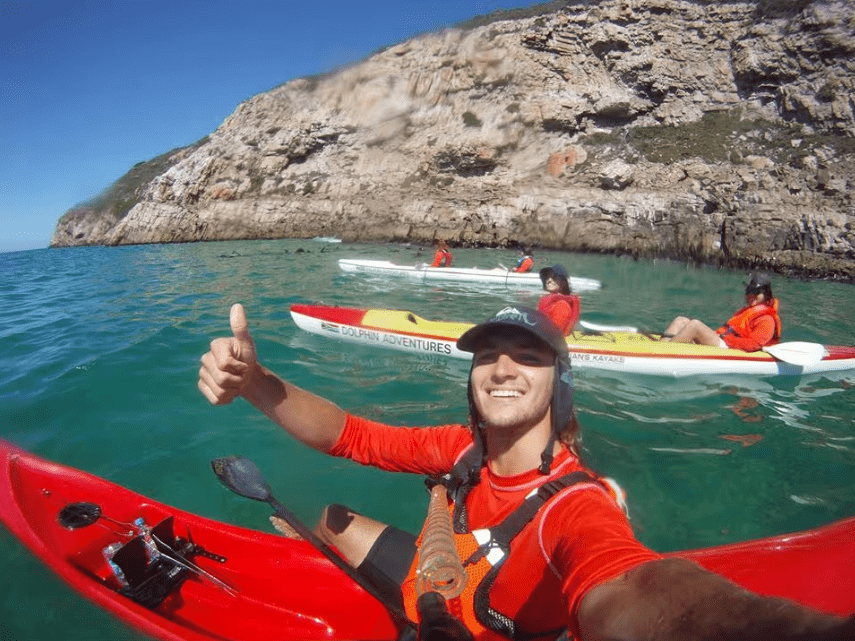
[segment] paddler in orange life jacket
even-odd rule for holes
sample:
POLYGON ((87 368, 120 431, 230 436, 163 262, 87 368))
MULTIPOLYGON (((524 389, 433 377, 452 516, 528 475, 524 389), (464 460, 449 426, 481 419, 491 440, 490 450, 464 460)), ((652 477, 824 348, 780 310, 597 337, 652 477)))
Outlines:
POLYGON ((579 297, 572 294, 566 269, 560 264, 549 266, 538 271, 544 288, 548 293, 541 298, 538 304, 538 310, 551 319, 565 336, 572 332, 580 316, 581 309, 579 297))
MULTIPOLYGON (((634 536, 625 513, 621 492, 614 483, 592 472, 580 458, 579 429, 573 406, 573 384, 565 339, 550 320, 532 308, 509 307, 461 335, 457 347, 474 355, 468 381, 469 423, 424 427, 391 426, 349 414, 333 403, 288 383, 260 364, 242 305, 233 305, 230 318, 232 336, 215 339, 201 361, 198 388, 212 404, 227 404, 240 395, 301 442, 323 452, 387 470, 427 475, 447 488, 448 508, 453 516, 455 540, 469 579, 464 593, 447 601, 448 612, 467 626, 476 641, 511 639, 555 639, 566 632, 572 640, 783 640, 855 639, 855 620, 819 612, 786 600, 754 594, 684 558, 664 557, 641 544, 634 536)), ((413 602, 418 537, 338 505, 327 506, 315 531, 326 544, 336 549, 395 608, 403 607, 415 618, 413 602)))
POLYGON ((533 253, 523 248, 519 251, 520 255, 514 270, 517 273, 527 273, 532 269, 534 262, 533 253))
POLYGON ((684 343, 694 343, 756 352, 765 346, 777 343, 781 335, 781 322, 778 312, 778 300, 773 297, 770 279, 764 274, 752 274, 745 290, 746 306, 739 310, 724 324, 715 331, 699 320, 681 316, 674 319, 665 331, 661 340, 684 343))
POLYGON ((453 257, 445 241, 439 239, 433 262, 429 267, 450 267, 452 263, 453 257))

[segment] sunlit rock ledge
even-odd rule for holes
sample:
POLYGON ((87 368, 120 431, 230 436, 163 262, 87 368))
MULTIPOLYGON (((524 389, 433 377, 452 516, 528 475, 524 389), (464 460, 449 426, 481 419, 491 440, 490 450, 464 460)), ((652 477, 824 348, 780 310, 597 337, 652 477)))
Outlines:
POLYGON ((438 237, 462 245, 528 245, 546 248, 672 258, 734 266, 758 266, 794 275, 855 281, 852 182, 855 178, 855 119, 852 97, 855 83, 855 4, 844 1, 753 1, 608 0, 600 3, 567 2, 493 15, 455 29, 420 36, 377 53, 355 65, 318 77, 297 79, 245 101, 205 140, 138 166, 95 201, 74 207, 59 220, 51 245, 128 244, 334 235, 345 240, 428 242, 438 237))

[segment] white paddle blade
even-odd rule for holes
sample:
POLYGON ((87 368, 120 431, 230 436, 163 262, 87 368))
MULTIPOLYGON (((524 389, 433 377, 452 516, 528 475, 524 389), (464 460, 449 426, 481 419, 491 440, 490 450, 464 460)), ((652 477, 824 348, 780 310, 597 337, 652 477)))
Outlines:
POLYGON ((636 333, 638 332, 638 328, 630 326, 615 326, 603 325, 592 323, 582 320, 578 321, 581 327, 590 331, 605 332, 625 332, 636 333))
POLYGON ((821 344, 817 343, 798 341, 793 341, 762 347, 763 350, 778 360, 795 365, 804 366, 814 365, 820 362, 827 354, 825 347, 821 344))

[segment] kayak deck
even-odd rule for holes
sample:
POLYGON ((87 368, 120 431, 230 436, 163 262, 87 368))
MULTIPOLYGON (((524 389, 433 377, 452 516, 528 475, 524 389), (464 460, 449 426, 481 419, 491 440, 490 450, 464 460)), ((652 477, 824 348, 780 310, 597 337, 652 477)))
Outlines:
POLYGON ((216 522, 159 503, 97 477, 40 459, 1 441, 3 477, 0 489, 0 520, 41 560, 80 593, 139 630, 159 639, 188 641, 217 640, 244 641, 346 639, 396 639, 396 629, 385 608, 307 543, 216 522), (127 524, 142 516, 148 524, 155 524, 172 515, 176 535, 191 541, 224 562, 196 554, 191 561, 231 588, 227 589, 209 579, 192 574, 156 608, 149 609, 116 592, 118 582, 103 555, 104 547, 129 540, 127 524), (103 517, 93 524, 72 531, 62 526, 56 518, 66 504, 91 501, 100 505, 103 517))

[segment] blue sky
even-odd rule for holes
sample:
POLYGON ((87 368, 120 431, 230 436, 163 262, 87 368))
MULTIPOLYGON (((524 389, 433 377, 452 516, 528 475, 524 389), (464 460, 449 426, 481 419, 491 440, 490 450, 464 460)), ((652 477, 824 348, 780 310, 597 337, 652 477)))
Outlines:
POLYGON ((243 100, 297 77, 322 72, 363 58, 382 47, 492 11, 538 4, 527 0, 426 0, 419 2, 392 0, 313 0, 299 2, 263 0, 0 0, 0 252, 48 247, 57 219, 71 207, 98 194, 139 162, 196 141, 214 130, 243 100))

